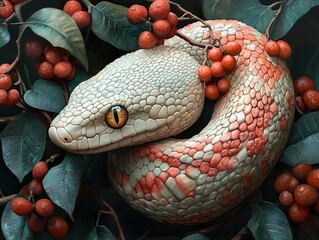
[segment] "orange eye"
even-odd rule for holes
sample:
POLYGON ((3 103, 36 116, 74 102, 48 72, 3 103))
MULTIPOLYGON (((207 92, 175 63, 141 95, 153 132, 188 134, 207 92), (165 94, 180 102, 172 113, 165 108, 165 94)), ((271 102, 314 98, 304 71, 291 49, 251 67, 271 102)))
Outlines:
POLYGON ((126 123, 128 119, 128 114, 127 109, 122 106, 118 105, 116 106, 112 106, 107 112, 105 118, 105 120, 108 126, 115 129, 123 127, 126 123))

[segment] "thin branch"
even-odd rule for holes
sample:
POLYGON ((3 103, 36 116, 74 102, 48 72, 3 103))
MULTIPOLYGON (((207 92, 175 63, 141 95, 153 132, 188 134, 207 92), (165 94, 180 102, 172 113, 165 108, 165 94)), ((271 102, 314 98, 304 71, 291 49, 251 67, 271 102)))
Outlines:
POLYGON ((244 239, 242 238, 250 232, 250 231, 248 227, 247 226, 243 226, 245 227, 242 227, 240 231, 238 233, 234 238, 231 239, 233 240, 239 240, 244 239))
POLYGON ((125 240, 124 234, 123 230, 119 221, 119 219, 117 215, 111 206, 104 201, 104 199, 103 199, 99 197, 99 198, 103 205, 107 207, 109 211, 104 210, 100 210, 99 213, 98 219, 97 220, 97 224, 100 218, 100 214, 106 214, 111 215, 117 226, 119 234, 119 239, 121 240, 125 240))
POLYGON ((63 154, 61 153, 56 153, 58 154, 51 155, 47 160, 46 158, 45 163, 48 163, 46 164, 51 163, 52 163, 63 154))
POLYGON ((1 117, 0 120, 0 124, 5 123, 3 124, 8 124, 9 123, 15 119, 15 117, 1 117))
POLYGON ((2 197, 0 199, 0 205, 6 204, 8 202, 17 196, 17 194, 7 195, 9 196, 4 196, 1 194, 2 197))
POLYGON ((197 46, 203 48, 212 48, 214 47, 210 44, 200 43, 195 41, 181 32, 179 29, 176 34, 178 36, 188 42, 192 45, 197 46))
POLYGON ((269 4, 269 8, 272 8, 280 4, 280 5, 274 16, 268 26, 266 30, 265 36, 269 39, 270 35, 270 30, 273 25, 278 17, 282 11, 284 2, 282 1, 279 2, 274 3, 270 5, 269 4))

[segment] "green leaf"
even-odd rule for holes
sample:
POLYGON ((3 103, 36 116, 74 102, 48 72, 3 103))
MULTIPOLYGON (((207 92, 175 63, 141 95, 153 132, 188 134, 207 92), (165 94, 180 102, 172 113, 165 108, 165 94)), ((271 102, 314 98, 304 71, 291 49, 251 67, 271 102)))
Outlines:
POLYGON ((63 91, 62 87, 55 83, 56 82, 40 79, 34 83, 33 88, 32 90, 28 90, 23 96, 26 103, 32 107, 35 108, 51 112, 58 113, 59 113, 66 104, 65 99, 63 95, 63 91))
POLYGON ((2 232, 6 240, 15 240, 19 239, 28 240, 34 239, 34 235, 27 225, 27 217, 21 217, 14 213, 11 207, 11 202, 13 201, 9 201, 6 205, 1 218, 1 226, 2 232))
POLYGON ((91 5, 89 9, 92 19, 92 31, 101 39, 122 50, 129 51, 135 51, 138 47, 138 39, 140 32, 146 29, 145 24, 133 25, 128 22, 126 14, 128 9, 126 7, 108 2, 100 2, 95 6, 91 5))
POLYGON ((82 63, 86 70, 88 70, 88 62, 85 50, 85 46, 83 38, 80 31, 77 26, 73 19, 67 14, 63 11, 55 8, 43 8, 33 13, 30 17, 26 22, 27 26, 31 28, 33 32, 49 41, 52 45, 57 47, 61 47, 67 50, 82 63))
POLYGON ((281 157, 280 161, 291 166, 293 166, 299 163, 305 163, 312 164, 319 163, 318 155, 319 143, 319 111, 315 111, 305 115, 298 119, 293 125, 288 141, 286 149, 281 157))
MULTIPOLYGON (((203 12, 206 19, 235 19, 245 23, 253 27, 264 34, 276 11, 272 10, 269 6, 262 5, 259 1, 253 0, 244 0, 240 1, 236 0, 203 0, 203 12)), ((319 5, 319 0, 307 0, 303 1, 297 0, 285 0, 282 11, 272 27, 270 33, 270 37, 273 39, 279 39, 285 35, 288 32, 298 19, 308 12, 313 7, 319 5)))
POLYGON ((311 78, 315 81, 316 89, 319 90, 319 68, 318 70, 319 62, 319 42, 315 42, 317 43, 305 44, 296 50, 294 54, 293 64, 291 68, 292 76, 293 74, 294 79, 298 77, 303 75, 307 76, 311 78))
POLYGON ((85 168, 85 161, 83 157, 84 156, 71 154, 68 153, 60 164, 50 169, 49 171, 43 180, 43 186, 48 195, 52 201, 66 211, 70 216, 73 220, 73 212, 75 205, 76 198, 79 190, 81 176, 85 168))
POLYGON ((102 225, 97 225, 99 226, 94 227, 89 234, 86 239, 89 240, 114 240, 116 239, 112 234, 108 228, 102 225))
POLYGON ((205 236, 206 235, 200 234, 193 234, 188 236, 184 238, 182 239, 184 240, 208 240, 210 239, 205 236))
POLYGON ((78 85, 82 82, 89 79, 92 76, 86 72, 81 70, 82 69, 78 69, 75 76, 72 80, 67 82, 69 92, 71 93, 77 85, 78 85))
POLYGON ((310 9, 318 5, 319 5, 319 0, 306 0, 302 1, 298 0, 285 0, 284 3, 283 7, 282 12, 276 20, 272 28, 271 29, 270 34, 271 38, 275 39, 279 39, 285 35, 291 28, 296 22, 299 18, 306 14, 310 9))
POLYGON ((293 239, 292 234, 289 223, 286 216, 282 211, 282 210, 275 205, 269 202, 264 201, 259 203, 256 207, 256 211, 252 217, 249 221, 247 225, 253 235, 255 240, 288 240, 293 239))
POLYGON ((0 48, 7 44, 10 40, 10 34, 8 30, 7 26, 1 23, 0 24, 0 48))
POLYGON ((3 158, 7 166, 12 172, 19 180, 21 182, 26 174, 30 172, 32 168, 42 157, 44 152, 46 139, 46 129, 44 125, 32 115, 23 113, 16 117, 13 121, 9 123, 5 129, 1 132, 0 136, 2 147, 3 158))

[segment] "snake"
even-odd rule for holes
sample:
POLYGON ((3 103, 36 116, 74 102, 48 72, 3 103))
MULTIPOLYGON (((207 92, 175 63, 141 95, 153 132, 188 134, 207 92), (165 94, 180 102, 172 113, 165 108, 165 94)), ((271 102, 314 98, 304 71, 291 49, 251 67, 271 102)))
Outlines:
POLYGON ((90 154, 107 152, 107 172, 115 188, 128 204, 143 214, 160 222, 181 225, 191 225, 204 223, 216 218, 229 211, 239 204, 250 194, 258 188, 277 162, 285 147, 294 118, 294 94, 291 77, 285 61, 277 57, 271 57, 266 53, 265 48, 268 38, 257 30, 237 20, 209 20, 204 23, 211 25, 211 32, 200 22, 194 22, 178 30, 189 38, 199 43, 207 44, 211 43, 211 35, 219 39, 222 46, 230 42, 237 41, 243 49, 236 58, 237 68, 224 76, 232 83, 229 92, 219 98, 209 121, 201 131, 188 139, 178 139, 173 137, 189 128, 201 114, 205 100, 205 85, 198 77, 197 70, 205 59, 205 49, 190 44, 178 36, 168 39, 163 46, 157 46, 151 49, 140 49, 122 56, 109 64, 94 76, 78 85, 71 94, 68 104, 53 120, 49 129, 49 136, 53 143, 67 151, 79 154, 90 154))

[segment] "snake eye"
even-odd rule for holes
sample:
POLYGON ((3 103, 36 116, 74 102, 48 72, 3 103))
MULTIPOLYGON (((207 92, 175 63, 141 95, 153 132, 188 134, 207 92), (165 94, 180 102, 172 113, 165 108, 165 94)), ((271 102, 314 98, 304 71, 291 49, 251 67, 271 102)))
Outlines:
POLYGON ((123 127, 126 123, 128 119, 128 113, 125 107, 118 105, 114 106, 112 106, 107 112, 105 118, 105 120, 108 126, 115 129, 123 127))

